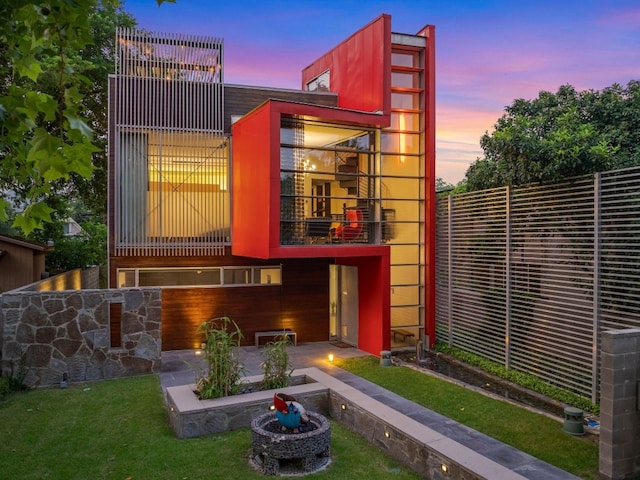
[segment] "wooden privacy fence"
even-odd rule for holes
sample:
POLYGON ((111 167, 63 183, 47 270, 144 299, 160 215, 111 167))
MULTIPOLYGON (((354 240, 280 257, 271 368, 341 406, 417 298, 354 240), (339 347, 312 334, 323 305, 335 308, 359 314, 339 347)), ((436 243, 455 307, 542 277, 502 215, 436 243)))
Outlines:
POLYGON ((598 401, 600 339, 602 331, 640 327, 640 202, 640 167, 572 178, 557 184, 499 188, 438 198, 437 204, 436 289, 436 332, 437 340, 530 374, 598 401))

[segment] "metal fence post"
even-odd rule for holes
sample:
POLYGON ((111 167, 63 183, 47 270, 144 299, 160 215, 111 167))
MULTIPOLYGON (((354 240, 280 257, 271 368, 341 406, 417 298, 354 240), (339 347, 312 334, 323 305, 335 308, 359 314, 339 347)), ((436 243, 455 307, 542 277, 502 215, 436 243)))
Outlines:
POLYGON ((600 266, 601 262, 600 237, 601 195, 601 175, 598 171, 594 176, 594 190, 593 194, 594 204, 593 231, 593 249, 594 253, 593 264, 593 305, 592 370, 591 401, 596 404, 599 396, 598 387, 599 356, 600 334, 599 321, 601 304, 600 299, 600 266))

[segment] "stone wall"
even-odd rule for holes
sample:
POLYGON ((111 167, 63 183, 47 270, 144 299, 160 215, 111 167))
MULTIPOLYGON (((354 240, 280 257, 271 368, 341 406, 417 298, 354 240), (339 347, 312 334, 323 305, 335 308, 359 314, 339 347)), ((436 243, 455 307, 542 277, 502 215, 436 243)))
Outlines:
POLYGON ((80 382, 159 372, 161 352, 161 289, 114 289, 110 290, 91 290, 5 293, 0 297, 1 357, 2 375, 9 375, 22 367, 27 369, 25 384, 32 386, 46 386, 59 385, 64 376, 70 382, 80 382), (118 341, 112 342, 111 335, 119 335, 118 341), (112 312, 117 312, 119 318, 111 318, 112 312), (114 310, 111 304, 119 304, 114 310), (112 343, 120 346, 112 349, 112 343))
POLYGON ((611 480, 625 480, 640 479, 640 329, 624 329, 613 331, 603 332, 602 339, 601 370, 600 423, 600 473, 602 477, 611 480))

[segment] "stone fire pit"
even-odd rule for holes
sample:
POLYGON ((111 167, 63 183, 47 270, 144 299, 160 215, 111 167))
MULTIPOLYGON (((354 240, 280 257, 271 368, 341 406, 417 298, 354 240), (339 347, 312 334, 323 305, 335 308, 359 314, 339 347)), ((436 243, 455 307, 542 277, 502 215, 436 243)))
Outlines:
POLYGON ((251 423, 252 437, 252 446, 251 461, 254 467, 266 475, 304 475, 318 471, 326 467, 330 462, 330 424, 324 416, 311 412, 306 412, 314 429, 300 433, 283 432, 277 420, 275 412, 268 412, 254 419, 251 423))

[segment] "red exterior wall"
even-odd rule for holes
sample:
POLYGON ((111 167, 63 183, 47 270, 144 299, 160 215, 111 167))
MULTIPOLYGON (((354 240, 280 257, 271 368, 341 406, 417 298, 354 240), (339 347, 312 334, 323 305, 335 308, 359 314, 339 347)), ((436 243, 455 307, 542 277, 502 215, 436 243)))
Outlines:
POLYGON ((338 102, 338 107, 371 112, 381 111, 388 115, 390 111, 391 59, 391 19, 389 15, 384 14, 352 35, 344 41, 303 70, 302 75, 302 89, 304 90, 308 81, 313 79, 328 69, 330 70, 330 91, 339 93, 338 102))
POLYGON ((387 254, 376 257, 365 257, 336 259, 336 264, 354 266, 358 268, 359 317, 358 324, 358 348, 378 356, 382 350, 390 350, 390 257, 387 249, 387 254))
POLYGON ((429 337, 429 348, 435 344, 436 336, 435 326, 436 310, 435 288, 436 272, 435 256, 436 244, 436 173, 435 169, 436 157, 435 153, 436 145, 435 116, 435 27, 429 24, 416 34, 426 38, 424 86, 425 138, 425 213, 425 306, 425 334, 429 337))
POLYGON ((383 122, 388 122, 388 117, 383 115, 350 111, 336 108, 269 100, 234 124, 232 128, 233 145, 232 150, 233 191, 232 204, 232 254, 256 258, 300 258, 345 256, 356 255, 371 255, 372 249, 383 249, 388 247, 366 246, 358 247, 339 245, 332 246, 312 245, 301 247, 280 247, 280 121, 283 114, 356 125, 379 126, 383 122))
POLYGON ((336 244, 330 245, 281 246, 279 237, 280 227, 280 121, 284 114, 357 125, 378 126, 383 122, 388 122, 388 116, 377 114, 357 112, 334 108, 269 100, 234 124, 232 128, 233 143, 232 148, 233 194, 232 255, 265 259, 322 258, 336 258, 338 263, 357 266, 359 274, 359 331, 358 348, 373 354, 390 348, 390 248, 385 245, 367 245, 357 246, 336 244))
POLYGON ((279 151, 279 143, 271 140, 272 131, 269 109, 258 109, 245 116, 242 120, 233 125, 232 166, 232 223, 233 227, 232 234, 233 254, 244 255, 256 258, 269 258, 269 225, 273 214, 279 215, 279 207, 273 212, 272 198, 279 199, 279 187, 273 191, 271 175, 273 170, 271 166, 272 157, 271 148, 276 142, 279 151))

